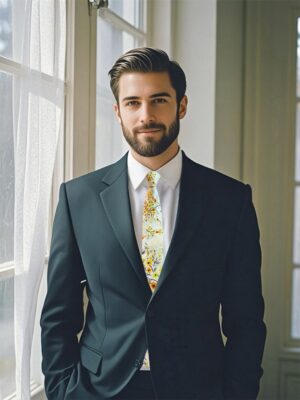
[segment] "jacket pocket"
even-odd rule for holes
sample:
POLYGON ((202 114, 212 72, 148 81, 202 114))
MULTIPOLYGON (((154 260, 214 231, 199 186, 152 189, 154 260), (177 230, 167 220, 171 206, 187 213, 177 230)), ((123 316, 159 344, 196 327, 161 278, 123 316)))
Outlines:
POLYGON ((85 344, 81 344, 80 351, 80 355, 81 365, 87 369, 91 372, 95 374, 99 371, 99 368, 101 363, 102 357, 103 359, 102 353, 90 347, 85 344))

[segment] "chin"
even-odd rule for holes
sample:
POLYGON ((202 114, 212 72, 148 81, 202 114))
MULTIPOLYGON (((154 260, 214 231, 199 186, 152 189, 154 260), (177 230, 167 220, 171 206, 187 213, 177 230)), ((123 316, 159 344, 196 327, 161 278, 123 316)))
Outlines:
POLYGON ((141 156, 149 158, 151 157, 155 157, 163 153, 166 150, 154 151, 150 151, 149 149, 137 150, 135 149, 136 152, 141 156))

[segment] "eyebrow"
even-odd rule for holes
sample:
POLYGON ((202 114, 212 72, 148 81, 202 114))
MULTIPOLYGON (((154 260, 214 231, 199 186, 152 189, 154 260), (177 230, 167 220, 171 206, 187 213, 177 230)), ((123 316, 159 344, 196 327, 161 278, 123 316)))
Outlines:
POLYGON ((158 92, 160 93, 156 93, 150 96, 150 98, 163 97, 171 97, 171 95, 167 92, 158 92))
MULTIPOLYGON (((163 97, 167 97, 171 98, 171 95, 167 92, 160 92, 158 93, 153 94, 149 97, 152 98, 163 97)), ((140 97, 136 96, 128 96, 122 99, 122 103, 123 102, 125 101, 136 100, 140 99, 140 97)))

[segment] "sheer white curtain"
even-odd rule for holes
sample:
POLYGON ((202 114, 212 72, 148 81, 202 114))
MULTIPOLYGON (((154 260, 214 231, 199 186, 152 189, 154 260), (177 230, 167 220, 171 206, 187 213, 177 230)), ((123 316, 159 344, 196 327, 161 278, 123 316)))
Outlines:
POLYGON ((21 73, 14 81, 14 145, 15 167, 15 214, 14 237, 15 283, 14 297, 15 317, 16 386, 18 399, 25 400, 30 399, 30 357, 36 306, 40 282, 44 267, 48 227, 48 215, 53 171, 58 140, 63 128, 64 102, 64 78, 66 35, 66 0, 13 0, 13 23, 16 28, 13 43, 13 49, 22 66, 21 73))

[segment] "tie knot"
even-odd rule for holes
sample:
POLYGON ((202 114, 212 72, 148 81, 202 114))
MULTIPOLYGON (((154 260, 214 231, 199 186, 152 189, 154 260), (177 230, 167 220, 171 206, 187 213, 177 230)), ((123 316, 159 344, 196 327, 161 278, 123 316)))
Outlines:
POLYGON ((147 175, 146 177, 148 182, 148 187, 152 188, 156 187, 158 181, 160 177, 160 174, 158 172, 154 171, 150 171, 147 175))

